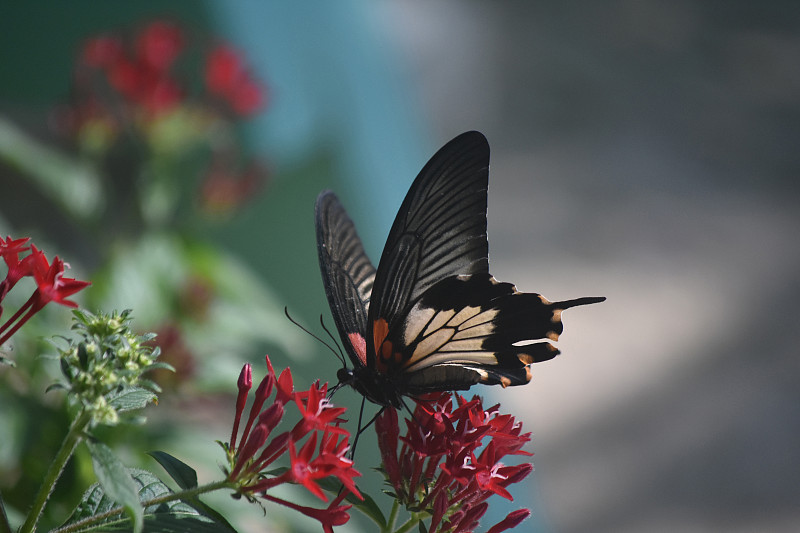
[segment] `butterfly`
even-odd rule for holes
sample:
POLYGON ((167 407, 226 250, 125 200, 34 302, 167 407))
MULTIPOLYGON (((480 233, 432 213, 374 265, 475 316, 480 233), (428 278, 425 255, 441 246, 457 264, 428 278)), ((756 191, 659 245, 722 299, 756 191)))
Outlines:
POLYGON ((317 199, 315 209, 316 236, 322 279, 334 321, 353 368, 340 368, 337 388, 349 384, 365 398, 384 407, 402 407, 404 395, 413 397, 439 391, 464 390, 475 384, 510 386, 527 384, 531 378, 530 364, 551 359, 560 352, 544 339, 556 340, 562 331, 561 314, 564 309, 604 301, 603 297, 588 297, 552 303, 538 294, 518 292, 514 285, 496 281, 489 272, 486 212, 490 148, 484 135, 473 130, 455 137, 434 155, 417 176, 398 211, 376 270, 367 256, 352 221, 333 191, 323 191, 317 199))

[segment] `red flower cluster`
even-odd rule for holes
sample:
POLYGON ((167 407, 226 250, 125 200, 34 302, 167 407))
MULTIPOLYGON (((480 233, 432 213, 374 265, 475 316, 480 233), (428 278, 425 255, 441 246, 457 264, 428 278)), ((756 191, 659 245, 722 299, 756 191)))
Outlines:
POLYGON ((37 288, 28 300, 13 316, 0 326, 0 345, 6 342, 19 328, 48 303, 52 301, 70 307, 79 307, 76 303, 66 298, 87 287, 91 283, 62 276, 67 265, 57 255, 51 265, 45 255, 33 245, 27 246, 29 238, 15 239, 0 237, 0 253, 8 268, 7 276, 0 284, 0 317, 3 311, 1 303, 7 294, 22 277, 30 276, 34 278, 37 288), (29 250, 30 254, 21 259, 19 254, 29 250))
POLYGON ((230 466, 227 479, 236 484, 239 493, 251 498, 256 494, 265 500, 281 504, 320 521, 326 532, 332 532, 332 527, 349 521, 348 506, 339 505, 349 492, 361 498, 353 479, 361 475, 353 467, 352 461, 346 457, 349 433, 339 426, 344 409, 333 407, 326 397, 327 385, 313 384, 308 391, 294 391, 291 373, 288 367, 277 377, 267 356, 268 373, 257 388, 247 421, 237 447, 237 438, 241 418, 252 383, 252 370, 249 364, 244 365, 238 381, 239 392, 230 442, 226 447, 230 466), (268 494, 267 490, 284 483, 300 483, 322 501, 328 501, 317 481, 329 477, 336 477, 345 488, 326 508, 320 509, 302 506, 268 494), (293 402, 300 411, 301 418, 292 429, 269 438, 284 416, 284 406, 293 402), (290 467, 278 475, 266 473, 267 467, 289 452, 290 467), (274 388, 275 396, 269 407, 263 408, 274 388))
POLYGON ((205 71, 205 81, 209 92, 221 98, 228 103, 235 112, 242 116, 248 116, 254 113, 264 105, 264 91, 262 86, 256 82, 245 68, 240 53, 224 43, 211 50, 206 60, 205 71))
MULTIPOLYGON (((122 101, 143 110, 152 116, 170 111, 184 101, 187 92, 171 71, 186 50, 186 39, 183 31, 177 24, 162 20, 156 20, 146 25, 131 39, 125 40, 118 35, 107 33, 90 38, 85 42, 81 54, 80 67, 87 67, 90 72, 101 72, 111 87, 122 97, 122 101)), ((212 49, 205 58, 205 72, 206 88, 210 94, 220 99, 239 116, 251 116, 264 105, 264 87, 254 80, 245 67, 240 55, 227 45, 221 44, 212 49)), ((96 89, 90 81, 83 79, 79 70, 78 83, 85 82, 90 96, 94 96, 96 89)), ((84 113, 101 107, 97 98, 90 98, 84 113)))
POLYGON ((90 39, 85 43, 82 55, 83 64, 89 67, 101 70, 106 76, 109 83, 126 101, 142 107, 151 114, 156 114, 170 110, 180 103, 184 95, 179 83, 171 76, 170 69, 184 48, 183 32, 177 25, 164 21, 154 21, 143 28, 135 37, 132 50, 127 50, 120 36, 105 34, 90 39))
MULTIPOLYGON (((521 425, 512 416, 499 414, 499 405, 484 410, 479 396, 469 401, 456 394, 457 404, 454 410, 453 396, 447 392, 419 401, 413 415, 413 421, 406 420, 408 432, 400 437, 397 414, 394 409, 385 409, 375 422, 384 473, 398 500, 413 512, 426 511, 431 514, 430 533, 439 532, 463 533, 473 531, 488 508, 487 499, 494 494, 513 500, 506 487, 523 479, 533 470, 530 462, 514 466, 504 466, 499 460, 506 455, 532 455, 520 449, 531 438, 529 433, 521 434, 521 425)), ((497 533, 516 526, 531 514, 526 508, 510 513, 503 521, 490 528, 489 533, 497 533)))

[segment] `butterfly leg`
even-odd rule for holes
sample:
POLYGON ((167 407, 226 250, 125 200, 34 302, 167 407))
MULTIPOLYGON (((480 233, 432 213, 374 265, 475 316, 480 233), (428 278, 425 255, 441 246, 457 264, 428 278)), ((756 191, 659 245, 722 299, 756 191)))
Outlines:
POLYGON ((349 455, 352 461, 354 458, 356 448, 360 435, 374 423, 387 407, 383 406, 370 420, 367 424, 362 426, 363 415, 366 398, 362 396, 362 402, 359 414, 358 428, 354 438, 352 447, 351 447, 349 455))

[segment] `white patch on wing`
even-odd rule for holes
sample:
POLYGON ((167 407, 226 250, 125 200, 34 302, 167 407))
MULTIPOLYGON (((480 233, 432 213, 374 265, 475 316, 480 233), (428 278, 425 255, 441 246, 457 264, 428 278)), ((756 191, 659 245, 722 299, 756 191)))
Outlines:
POLYGON ((446 344, 446 350, 449 351, 465 352, 472 351, 480 351, 482 347, 483 338, 469 338, 471 339, 456 340, 452 340, 446 344))
POLYGON ((418 336, 422 333, 423 328, 427 325, 435 314, 435 309, 422 307, 418 302, 409 313, 405 322, 404 341, 406 345, 409 345, 416 340, 418 336))
POLYGON ((453 335, 454 330, 450 328, 443 328, 436 331, 422 340, 417 346, 407 364, 411 364, 418 359, 423 358, 438 350, 450 340, 453 335))
POLYGON ((479 307, 465 307, 458 312, 447 324, 448 326, 453 327, 459 327, 463 323, 474 316, 481 312, 479 307))
POLYGON ((465 339, 481 337, 486 337, 492 334, 494 330, 494 323, 487 323, 482 325, 463 330, 458 331, 453 337, 454 340, 461 339, 465 339))
POLYGON ((444 326, 451 317, 455 314, 455 310, 451 309, 440 311, 435 315, 428 326, 423 333, 424 337, 428 335, 444 326))
POLYGON ((493 326, 492 322, 496 317, 499 311, 498 309, 489 309, 476 315, 462 323, 459 327, 460 330, 471 328, 478 326, 482 324, 489 324, 493 326))
POLYGON ((418 303, 412 309, 406 321, 403 337, 407 346, 415 346, 413 352, 403 365, 406 370, 410 372, 438 364, 457 363, 486 364, 493 365, 497 364, 495 353, 483 351, 482 347, 485 339, 493 334, 495 329, 494 321, 499 313, 498 309, 481 310, 480 306, 468 306, 461 309, 451 309, 439 311, 422 306, 418 303))

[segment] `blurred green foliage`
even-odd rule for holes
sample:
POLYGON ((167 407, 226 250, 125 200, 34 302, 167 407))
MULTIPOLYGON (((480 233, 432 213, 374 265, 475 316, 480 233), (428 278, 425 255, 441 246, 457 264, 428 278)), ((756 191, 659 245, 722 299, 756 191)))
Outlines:
MULTIPOLYGON (((113 139, 97 122, 78 124, 83 130, 66 139, 47 129, 54 107, 68 101, 70 72, 64 66, 75 60, 74 49, 58 50, 71 61, 48 61, 36 79, 22 79, 13 86, 24 91, 27 82, 37 87, 37 93, 24 94, 28 102, 38 102, 34 112, 21 119, 16 112, 0 117, 0 230, 5 235, 34 237, 38 246, 72 264, 70 275, 92 281, 93 286, 78 298, 89 310, 133 309, 134 325, 138 332, 156 331, 162 360, 178 369, 175 375, 155 374, 162 388, 162 411, 152 425, 98 433, 134 465, 145 460, 141 452, 154 448, 187 450, 187 455, 208 454, 204 462, 213 466, 215 448, 192 448, 193 432, 173 422, 178 417, 204 428, 207 441, 224 437, 231 411, 209 422, 217 410, 215 393, 231 394, 243 361, 262 361, 265 351, 285 355, 310 353, 310 340, 284 318, 284 302, 259 271, 273 266, 258 263, 259 253, 284 254, 288 251, 269 239, 277 235, 285 242, 298 240, 279 218, 294 207, 280 196, 281 190, 301 188, 312 200, 327 162, 324 155, 310 156, 307 166, 282 179, 281 184, 266 188, 267 164, 250 157, 236 118, 190 96, 169 112, 156 116, 131 115, 113 139), (244 247, 255 250, 249 258, 234 253, 244 247), (42 77, 59 78, 59 83, 42 84, 42 77)), ((69 312, 48 308, 20 330, 2 350, 17 367, 0 367, 0 486, 12 518, 29 503, 68 426, 63 391, 43 392, 57 379, 58 367, 49 339, 66 331, 69 312)), ((89 457, 79 449, 61 480, 40 524, 45 528, 58 524, 93 479, 89 457)), ((60 38, 80 42, 90 28, 131 20, 129 10, 104 18, 95 13, 60 38)), ((318 276, 313 246, 301 259, 284 255, 283 269, 318 276)), ((23 282, 3 304, 11 312, 27 298, 23 282)), ((172 9, 194 13, 181 21, 201 19, 192 1, 175 4, 172 9)), ((36 50, 28 54, 13 54, 3 68, 38 57, 36 50)), ((187 88, 201 84, 198 79, 186 79, 187 88)), ((196 38, 196 28, 186 32, 196 38)), ((283 296, 292 289, 282 286, 283 296)))

